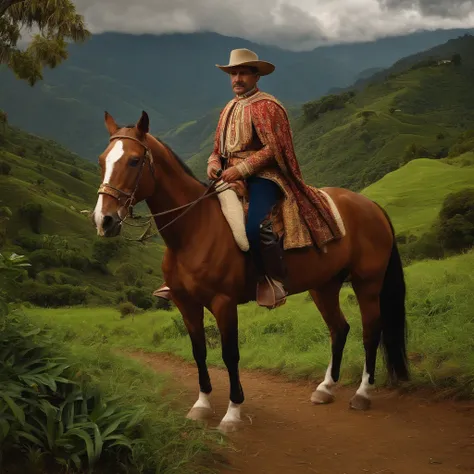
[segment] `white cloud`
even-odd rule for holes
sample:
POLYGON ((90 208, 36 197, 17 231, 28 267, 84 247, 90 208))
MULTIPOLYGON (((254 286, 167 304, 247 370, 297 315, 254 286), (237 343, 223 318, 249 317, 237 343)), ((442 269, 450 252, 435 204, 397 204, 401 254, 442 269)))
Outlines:
POLYGON ((409 33, 423 29, 452 28, 474 28, 474 0, 240 0, 231 2, 224 0, 109 0, 75 0, 79 12, 84 15, 90 29, 96 33, 108 31, 158 34, 180 32, 210 31, 229 36, 236 36, 259 42, 296 50, 310 49, 326 43, 365 41, 387 36, 409 33))

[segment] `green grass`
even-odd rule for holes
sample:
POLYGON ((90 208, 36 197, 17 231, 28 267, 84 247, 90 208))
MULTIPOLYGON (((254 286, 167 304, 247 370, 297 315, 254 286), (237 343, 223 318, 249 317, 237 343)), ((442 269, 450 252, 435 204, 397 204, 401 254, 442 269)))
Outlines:
MULTIPOLYGON (((407 307, 409 331, 409 353, 412 360, 413 386, 434 388, 445 394, 473 395, 474 385, 474 343, 472 337, 474 326, 472 311, 474 301, 472 269, 474 265, 474 252, 441 261, 420 262, 406 268, 408 293, 407 307)), ((241 366, 250 369, 264 369, 294 377, 306 377, 319 380, 324 375, 330 356, 330 346, 327 328, 315 306, 302 294, 290 298, 286 306, 270 312, 252 304, 239 307, 240 322, 241 366)), ((178 312, 157 311, 144 313, 133 318, 121 319, 118 312, 110 308, 66 309, 53 310, 27 310, 37 321, 57 328, 61 337, 88 347, 109 347, 174 353, 188 360, 193 360, 190 342, 178 312)), ((343 309, 351 326, 351 330, 344 354, 341 383, 359 383, 364 361, 360 317, 351 288, 344 288, 341 297, 343 309)), ((206 322, 209 346, 208 362, 222 367, 219 338, 213 318, 206 313, 206 322)), ((377 381, 382 384, 386 377, 379 357, 377 381)))
MULTIPOLYGON (((385 208, 393 221, 397 233, 410 234, 419 236, 428 231, 430 227, 437 217, 446 196, 451 193, 470 187, 474 187, 474 167, 460 167, 447 164, 438 160, 422 159, 417 159, 410 162, 401 168, 386 175, 380 180, 362 191, 362 193, 385 208)), ((468 160, 468 156, 461 156, 458 160, 468 160)))

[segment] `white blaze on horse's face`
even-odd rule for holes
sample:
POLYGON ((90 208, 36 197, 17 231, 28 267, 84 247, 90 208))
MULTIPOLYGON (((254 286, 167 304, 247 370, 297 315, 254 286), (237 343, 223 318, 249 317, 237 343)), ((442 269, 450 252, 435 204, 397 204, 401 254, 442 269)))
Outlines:
MULTIPOLYGON (((108 183, 114 185, 111 182, 115 165, 122 157, 124 153, 124 149, 122 140, 117 140, 114 145, 109 152, 104 162, 105 167, 103 183, 108 183)), ((96 206, 94 212, 94 217, 98 235, 103 236, 104 234, 104 230, 102 225, 105 214, 104 213, 103 206, 104 202, 102 193, 98 198, 96 206)))

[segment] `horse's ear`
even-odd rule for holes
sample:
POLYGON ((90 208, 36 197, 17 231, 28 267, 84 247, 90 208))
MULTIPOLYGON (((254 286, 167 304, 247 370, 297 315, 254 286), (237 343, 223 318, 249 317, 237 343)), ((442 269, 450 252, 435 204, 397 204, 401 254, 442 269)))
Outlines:
POLYGON ((149 132, 149 118, 148 114, 144 111, 142 111, 142 114, 136 125, 136 127, 140 134, 145 135, 149 132))
POLYGON ((105 112, 105 124, 108 131, 110 135, 113 135, 119 128, 112 116, 106 111, 105 112))

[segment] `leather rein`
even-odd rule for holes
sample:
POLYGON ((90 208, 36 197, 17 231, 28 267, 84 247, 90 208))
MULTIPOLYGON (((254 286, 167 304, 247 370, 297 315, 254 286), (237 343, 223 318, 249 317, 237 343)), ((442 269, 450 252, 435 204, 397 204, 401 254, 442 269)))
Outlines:
POLYGON ((145 154, 141 160, 138 174, 133 191, 130 193, 113 186, 108 183, 103 183, 99 186, 97 194, 103 194, 108 195, 116 199, 122 208, 126 208, 127 214, 123 220, 119 214, 120 222, 133 227, 143 227, 150 223, 152 218, 166 215, 179 210, 185 209, 186 210, 156 231, 160 232, 175 222, 183 216, 201 201, 207 198, 218 194, 231 188, 228 183, 222 183, 217 186, 214 191, 209 192, 219 179, 223 171, 219 169, 217 179, 211 180, 210 185, 200 197, 189 203, 169 210, 153 214, 149 214, 143 217, 149 218, 146 224, 134 225, 126 222, 127 217, 132 217, 132 213, 133 207, 132 203, 135 197, 146 162, 149 165, 150 171, 155 183, 154 192, 156 189, 157 182, 156 178, 152 152, 148 146, 140 140, 134 137, 125 135, 115 135, 109 138, 109 142, 116 139, 127 139, 135 141, 141 145, 145 150, 145 154), (125 204, 121 205, 121 200, 126 198, 125 204))

